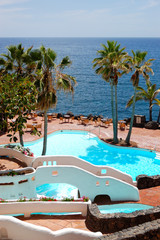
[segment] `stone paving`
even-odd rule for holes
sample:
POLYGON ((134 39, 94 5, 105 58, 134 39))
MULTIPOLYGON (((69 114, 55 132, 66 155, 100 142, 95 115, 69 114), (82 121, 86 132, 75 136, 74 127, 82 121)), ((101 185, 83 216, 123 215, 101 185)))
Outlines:
POLYGON ((141 203, 149 205, 156 206, 160 205, 160 186, 157 186, 157 187, 145 189, 139 190, 140 196, 140 201, 137 203, 141 203))
POLYGON ((29 217, 31 218, 25 219, 22 217, 17 217, 20 219, 26 222, 34 224, 40 226, 46 227, 54 231, 59 230, 65 228, 72 228, 84 230, 89 231, 86 226, 85 223, 85 218, 80 215, 62 216, 54 216, 40 215, 37 215, 33 216, 29 217))

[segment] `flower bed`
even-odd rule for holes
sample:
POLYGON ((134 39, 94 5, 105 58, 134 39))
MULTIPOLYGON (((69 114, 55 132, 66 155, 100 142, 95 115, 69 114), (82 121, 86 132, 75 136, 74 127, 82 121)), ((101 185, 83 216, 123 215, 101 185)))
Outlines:
POLYGON ((29 148, 26 148, 20 145, 14 145, 8 144, 3 147, 5 148, 10 148, 18 151, 22 153, 26 156, 34 157, 33 151, 32 153, 29 148))
MULTIPOLYGON (((88 202, 89 200, 89 198, 84 196, 83 197, 76 199, 73 198, 75 197, 67 198, 69 197, 64 197, 61 199, 56 199, 53 197, 40 197, 39 199, 33 198, 27 199, 26 197, 22 197, 17 200, 16 202, 30 202, 35 201, 33 202, 38 201, 46 201, 44 202, 51 201, 56 201, 71 202, 88 202)), ((0 198, 0 203, 8 203, 11 202, 4 199, 0 198)), ((12 202, 14 202, 13 200, 12 202)))
POLYGON ((3 146, 5 147, 0 147, 0 156, 8 156, 10 158, 15 158, 20 160, 21 161, 22 161, 28 165, 26 166, 31 166, 32 164, 32 162, 35 158, 33 153, 31 152, 30 152, 29 148, 25 148, 18 145, 19 146, 13 145, 8 144, 8 145, 3 146))

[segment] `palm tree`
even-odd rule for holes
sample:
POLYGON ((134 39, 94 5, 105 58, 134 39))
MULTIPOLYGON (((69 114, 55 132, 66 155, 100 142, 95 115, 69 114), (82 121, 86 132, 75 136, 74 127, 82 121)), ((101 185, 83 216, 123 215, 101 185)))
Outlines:
POLYGON ((20 77, 26 77, 31 76, 31 74, 35 69, 35 63, 32 58, 30 54, 32 47, 29 48, 25 51, 21 44, 20 44, 16 46, 14 45, 10 45, 12 46, 7 47, 8 51, 7 54, 2 54, 0 55, 4 57, 0 59, 1 72, 6 73, 13 73, 17 74, 17 79, 20 77))
MULTIPOLYGON (((2 76, 3 80, 7 74, 14 74, 14 76, 16 76, 17 81, 21 81, 22 77, 24 80, 25 78, 31 80, 29 81, 33 81, 34 79, 34 73, 36 65, 34 59, 33 60, 31 55, 30 55, 32 47, 29 48, 25 51, 21 44, 20 44, 16 46, 14 45, 10 45, 12 46, 7 47, 8 51, 7 54, 1 54, 2 58, 0 58, 0 75, 2 76)), ((20 143, 23 147, 23 137, 22 132, 24 131, 19 131, 19 135, 20 143)))
POLYGON ((56 53, 50 48, 46 49, 43 45, 42 47, 41 45, 40 50, 33 50, 31 54, 33 58, 38 59, 39 59, 37 68, 39 69, 36 82, 35 83, 37 87, 38 91, 38 107, 39 109, 44 111, 44 135, 43 146, 42 155, 46 155, 47 143, 47 113, 48 109, 56 106, 57 98, 56 91, 57 89, 62 90, 66 92, 71 92, 73 93, 76 82, 75 78, 67 74, 63 73, 63 71, 65 67, 70 66, 71 62, 69 58, 67 57, 63 58, 60 64, 56 65, 55 61, 57 56, 56 57, 56 53))
MULTIPOLYGON (((125 141, 128 145, 130 144, 130 140, 133 124, 134 115, 135 111, 135 104, 138 99, 139 95, 137 95, 137 91, 139 83, 139 79, 141 75, 144 77, 148 85, 149 83, 149 77, 148 73, 152 73, 153 75, 153 71, 151 67, 153 59, 148 59, 150 60, 146 61, 145 60, 147 53, 147 52, 136 51, 135 53, 132 49, 133 58, 132 56, 131 58, 130 56, 129 61, 134 72, 132 76, 131 75, 131 79, 134 89, 134 94, 132 97, 132 103, 133 101, 132 110, 132 114, 130 123, 130 127, 125 141)), ((128 101, 127 106, 129 103, 128 101)))
MULTIPOLYGON (((141 87, 137 87, 137 92, 135 101, 144 100, 144 101, 148 101, 149 103, 149 121, 152 121, 152 113, 153 101, 155 101, 158 94, 159 94, 160 90, 160 88, 158 89, 156 89, 156 84, 152 84, 151 82, 146 82, 147 90, 145 90, 145 89, 141 87)), ((131 106, 132 103, 133 105, 133 95, 128 102, 127 105, 127 107, 131 106)), ((154 104, 156 104, 155 102, 154 104)))
POLYGON ((95 58, 93 61, 94 65, 93 66, 94 68, 98 66, 97 70, 96 68, 96 73, 102 75, 102 77, 105 81, 110 83, 111 89, 111 106, 112 110, 113 126, 113 139, 114 143, 118 142, 117 130, 118 124, 118 119, 117 98, 117 90, 118 78, 122 76, 122 74, 123 74, 129 71, 129 66, 126 60, 127 58, 127 54, 124 50, 126 49, 124 48, 120 49, 120 45, 121 44, 117 45, 117 42, 111 41, 107 41, 107 46, 103 44, 102 43, 103 50, 100 50, 96 52, 101 56, 99 58, 95 58))
POLYGON ((158 114, 157 123, 159 123, 160 117, 160 100, 159 99, 155 99, 155 103, 153 103, 159 106, 159 113, 158 114))

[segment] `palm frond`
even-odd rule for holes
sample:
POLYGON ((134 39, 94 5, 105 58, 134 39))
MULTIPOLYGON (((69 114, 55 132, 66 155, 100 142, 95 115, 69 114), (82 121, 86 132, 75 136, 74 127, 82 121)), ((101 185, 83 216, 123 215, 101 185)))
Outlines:
MULTIPOLYGON (((129 100, 126 105, 126 108, 130 107, 133 103, 133 97, 135 96, 132 96, 129 100)), ((135 101, 137 102, 138 101, 143 99, 141 95, 137 95, 139 94, 137 93, 135 101)))
POLYGON ((59 66, 60 66, 60 69, 64 69, 66 66, 70 66, 72 63, 68 56, 67 56, 63 58, 59 66))
POLYGON ((0 65, 5 65, 6 63, 6 61, 2 58, 0 58, 0 65))

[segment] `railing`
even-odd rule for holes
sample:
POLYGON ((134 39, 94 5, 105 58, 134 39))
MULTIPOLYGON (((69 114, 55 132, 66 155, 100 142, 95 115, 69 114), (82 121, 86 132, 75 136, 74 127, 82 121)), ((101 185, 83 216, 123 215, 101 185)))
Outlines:
POLYGON ((134 185, 132 177, 129 175, 113 168, 108 166, 97 166, 90 163, 86 161, 76 157, 72 156, 39 156, 41 157, 37 157, 33 162, 32 166, 35 168, 36 168, 39 166, 49 165, 50 166, 60 165, 64 166, 65 165, 72 166, 76 166, 81 168, 84 170, 88 171, 93 174, 99 176, 110 176, 126 182, 132 185, 134 185))

